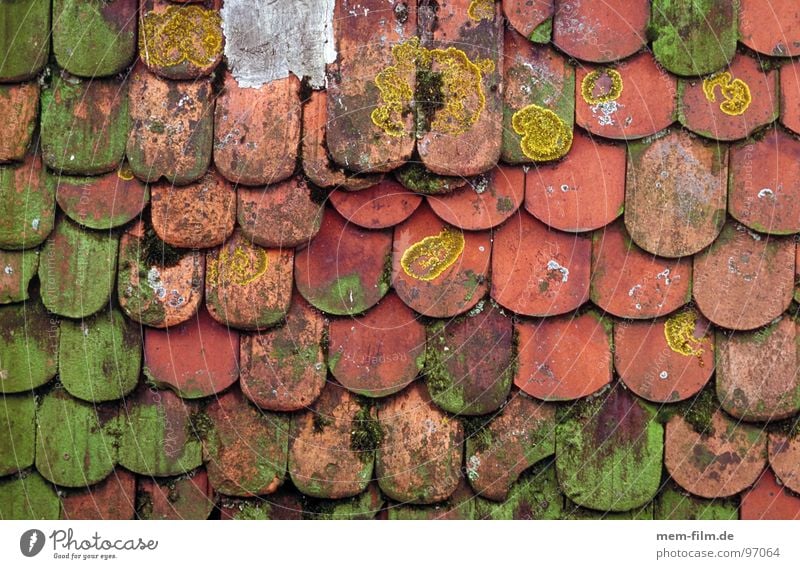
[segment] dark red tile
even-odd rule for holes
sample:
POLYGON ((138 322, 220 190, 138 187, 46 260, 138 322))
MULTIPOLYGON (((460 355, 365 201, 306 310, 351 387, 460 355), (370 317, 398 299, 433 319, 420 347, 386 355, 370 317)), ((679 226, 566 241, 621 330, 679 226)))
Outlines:
POLYGON ((502 0, 502 4, 503 12, 509 24, 518 32, 527 38, 531 38, 532 34, 541 26, 546 24, 548 20, 552 17, 554 10, 554 0, 502 0))
POLYGON ((410 191, 394 180, 386 179, 371 187, 358 191, 335 190, 329 196, 329 200, 340 215, 350 222, 368 229, 379 229, 393 227, 408 218, 417 208, 423 199, 420 195, 410 191))
POLYGON ((29 298, 29 286, 32 279, 38 273, 39 255, 38 250, 24 250, 16 251, 0 250, 0 305, 24 301, 29 298))
POLYGON ((800 520, 800 497, 790 493, 777 481, 774 473, 768 468, 758 480, 754 486, 742 495, 741 504, 741 520, 800 520))
POLYGON ((0 115, 6 118, 0 126, 0 163, 11 161, 18 161, 23 159, 29 147, 36 124, 40 86, 35 82, 0 85, 0 115))
POLYGON ((138 519, 151 520, 206 520, 214 507, 213 491, 209 484, 208 477, 205 470, 201 469, 187 477, 181 477, 169 479, 162 479, 142 477, 138 478, 136 513, 138 519))
POLYGON ((741 0, 739 16, 739 27, 740 41, 747 46, 756 51, 765 55, 783 57, 800 55, 800 12, 796 3, 791 0, 770 0, 766 2, 755 0, 741 0))
POLYGON ((780 118, 782 124, 794 132, 800 134, 800 63, 794 62, 790 62, 780 68, 780 91, 781 95, 780 118))
POLYGON ((121 468, 117 468, 104 480, 92 486, 63 493, 61 497, 61 519, 66 520, 130 520, 134 518, 136 501, 136 476, 121 468))
POLYGON ((55 196, 55 180, 47 174, 38 154, 28 154, 21 164, 0 165, 0 217, 3 221, 0 225, 0 247, 7 249, 15 249, 32 248, 42 243, 54 227, 56 203, 55 196))
POLYGON ((768 454, 771 467, 777 476, 786 487, 796 493, 800 493, 800 439, 795 435, 776 433, 769 434, 768 454))
POLYGON ((5 82, 23 81, 35 77, 42 69, 47 62, 50 49, 50 32, 51 14, 50 3, 37 0, 23 0, 13 3, 4 3, 0 8, 4 30, 9 30, 0 37, 0 53, 5 54, 0 64, 0 81, 5 82))

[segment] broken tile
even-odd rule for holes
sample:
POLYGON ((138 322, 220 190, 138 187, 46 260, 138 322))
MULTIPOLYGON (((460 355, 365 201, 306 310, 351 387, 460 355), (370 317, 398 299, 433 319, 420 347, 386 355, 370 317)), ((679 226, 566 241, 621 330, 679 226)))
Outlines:
POLYGON ((709 500, 696 497, 687 492, 683 491, 670 481, 656 498, 654 506, 654 519, 659 520, 735 520, 740 519, 736 501, 732 499, 728 500, 720 499, 709 500))
POLYGON ((0 479, 0 520, 55 520, 59 518, 60 512, 60 501, 55 489, 37 472, 33 471, 19 476, 0 479))
POLYGON ((800 493, 800 439, 794 434, 788 434, 776 432, 769 435, 768 454, 771 467, 777 476, 786 487, 796 493, 800 493))
POLYGON ((121 468, 117 468, 104 480, 94 485, 88 487, 64 492, 62 489, 61 502, 62 509, 61 520, 130 520, 134 518, 136 495, 136 476, 121 468))
POLYGON ((328 197, 331 203, 340 215, 350 222, 368 229, 379 229, 393 227, 408 218, 419 206, 423 199, 420 195, 410 191, 400 184, 390 179, 386 179, 372 187, 354 192, 343 190, 335 190, 328 197))
POLYGON ((39 0, 21 0, 13 2, 3 2, 0 6, 0 20, 5 31, 0 37, 0 53, 4 54, 0 64, 0 81, 5 82, 23 81, 32 78, 38 74, 47 62, 50 48, 50 30, 51 16, 50 3, 39 0))
POLYGON ((56 375, 58 363, 59 327, 57 318, 50 315, 38 299, 38 289, 31 300, 23 303, 0 306, 0 319, 3 323, 0 333, 0 393, 14 393, 28 391, 47 383, 56 375))
POLYGON ((784 489, 777 480, 772 470, 767 468, 752 488, 742 494, 741 507, 741 520, 800 520, 800 498, 784 489))
POLYGON ((756 0, 741 0, 739 16, 739 40, 748 47, 764 55, 783 57, 800 55, 800 16, 798 12, 796 3, 791 0, 771 0, 767 3, 756 0))
POLYGON ((5 304, 24 301, 29 298, 29 286, 33 277, 37 275, 39 260, 39 250, 30 250, 16 251, 0 250, 0 304, 5 304))
POLYGON ((214 507, 213 492, 209 484, 209 480, 205 470, 200 469, 194 473, 176 478, 161 479, 140 477, 138 481, 136 512, 136 518, 146 520, 207 520, 214 507))
POLYGON ((549 41, 551 21, 554 10, 554 0, 502 0, 502 9, 508 23, 518 32, 531 41, 549 41), (543 28, 547 28, 546 38, 541 37, 543 28))
POLYGON ((7 165, 0 165, 0 218, 3 222, 0 226, 0 247, 7 249, 20 249, 34 247, 42 243, 52 230, 54 225, 56 204, 55 195, 55 179, 47 173, 38 154, 28 154, 21 164, 7 165))
POLYGON ((12 161, 19 161, 23 159, 30 145, 33 133, 35 129, 38 112, 38 104, 40 89, 38 82, 0 85, 0 113, 5 119, 0 127, 0 163, 12 161))
POLYGON ((0 476, 7 476, 24 470, 34 465, 35 451, 36 425, 36 402, 33 394, 26 393, 13 395, 4 393, 0 399, 0 476))
POLYGON ((493 502, 480 496, 475 498, 475 509, 476 519, 502 520, 556 520, 562 518, 564 498, 560 491, 556 475, 556 470, 552 462, 544 461, 521 475, 517 481, 511 485, 508 495, 503 502, 493 502))
POLYGON ((790 62, 780 68, 780 91, 781 95, 780 118, 782 124, 794 132, 800 134, 800 63, 790 62))

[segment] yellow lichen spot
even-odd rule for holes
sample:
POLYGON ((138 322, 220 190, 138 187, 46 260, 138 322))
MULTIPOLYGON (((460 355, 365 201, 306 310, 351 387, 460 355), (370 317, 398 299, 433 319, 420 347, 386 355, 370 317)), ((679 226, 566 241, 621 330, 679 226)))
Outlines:
POLYGON ((615 69, 606 68, 601 70, 595 70, 587 74, 584 78, 581 84, 581 93, 585 102, 592 105, 611 102, 619 98, 623 90, 623 83, 621 74, 615 69), (606 79, 609 83, 604 88, 602 93, 595 93, 601 79, 606 79))
POLYGON ((700 358, 705 351, 704 345, 707 341, 706 337, 700 338, 695 337, 695 329, 697 321, 697 314, 692 310, 686 310, 668 318, 665 324, 664 333, 667 343, 671 350, 681 355, 700 358))
POLYGON ((118 178, 124 181, 132 180, 134 176, 133 172, 131 168, 127 162, 123 162, 119 167, 117 172, 118 178))
POLYGON ((213 63, 221 54, 223 46, 223 36, 221 26, 221 18, 218 12, 194 5, 186 6, 175 6, 171 5, 161 12, 151 11, 144 14, 141 21, 139 37, 139 51, 143 59, 148 65, 160 67, 169 67, 188 62, 200 68, 213 63))
POLYGON ((374 124, 391 136, 403 136, 406 132, 403 116, 409 110, 414 94, 412 86, 418 56, 421 49, 418 38, 413 38, 406 42, 393 46, 392 53, 396 65, 387 67, 376 76, 375 83, 379 90, 383 104, 372 111, 371 118, 374 124))
POLYGON ((486 20, 493 20, 495 13, 495 4, 494 0, 472 0, 468 9, 468 14, 469 18, 475 21, 486 20))
POLYGON ((551 110, 535 105, 529 105, 514 113, 512 117, 512 126, 515 132, 521 136, 520 145, 525 156, 535 161, 548 161, 558 159, 566 155, 571 147, 573 136, 571 128, 551 110))
POLYGON ((260 247, 254 247, 250 250, 254 255, 254 259, 242 246, 236 246, 231 254, 226 247, 220 251, 218 258, 210 260, 208 268, 208 280, 214 286, 223 286, 227 284, 236 284, 240 286, 245 286, 255 281, 265 273, 268 267, 268 259, 266 250, 260 247))
POLYGON ((411 245, 403 254, 401 258, 401 265, 406 274, 414 278, 425 281, 432 281, 438 277, 456 261, 463 251, 465 243, 463 234, 459 231, 446 227, 437 235, 425 237, 420 241, 411 245))
POLYGON ((703 91, 708 101, 712 102, 716 102, 715 88, 719 87, 722 95, 725 100, 720 104, 720 110, 724 113, 733 116, 741 115, 746 111, 752 100, 751 93, 748 85, 741 79, 733 79, 730 72, 726 71, 712 75, 703 81, 703 91))

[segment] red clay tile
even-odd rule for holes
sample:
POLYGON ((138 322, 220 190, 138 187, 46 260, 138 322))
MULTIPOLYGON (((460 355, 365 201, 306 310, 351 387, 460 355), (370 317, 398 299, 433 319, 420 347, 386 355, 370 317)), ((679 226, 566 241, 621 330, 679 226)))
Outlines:
POLYGON ((727 334, 721 331, 717 332, 716 382, 717 394, 722 406, 729 414, 747 421, 769 421, 790 417, 800 410, 800 379, 797 375, 797 333, 795 321, 785 316, 779 321, 755 332, 727 334))
POLYGON ((440 221, 428 205, 424 204, 409 218, 395 228, 392 264, 392 283, 399 297, 415 311, 430 317, 451 317, 473 308, 486 293, 491 247, 491 240, 488 232, 464 232, 440 221))
POLYGON ((321 225, 324 206, 313 199, 313 192, 302 177, 298 176, 265 188, 251 188, 239 187, 237 193, 237 220, 243 234, 255 243, 265 247, 293 247, 304 245, 316 235, 321 225))
POLYGON ((453 419, 437 408, 431 400, 424 385, 418 382, 402 392, 391 397, 378 411, 378 417, 384 432, 383 442, 376 455, 376 475, 382 491, 389 497, 395 500, 417 504, 429 504, 445 500, 454 493, 459 484, 462 459, 463 429, 460 421, 453 419))
POLYGON ((0 62, 0 81, 5 82, 23 81, 37 76, 48 60, 50 48, 51 7, 49 2, 42 2, 38 0, 22 0, 15 2, 8 2, 0 5, 0 18, 2 18, 4 32, 0 37, 0 53, 3 53, 3 58, 0 62))
POLYGON ((758 0, 741 0, 739 16, 739 30, 741 42, 752 49, 765 55, 783 57, 800 55, 800 12, 796 3, 792 0, 770 0, 766 2, 758 0))
POLYGON ((24 158, 30 144, 36 124, 40 88, 38 82, 34 82, 5 85, 0 85, 0 113, 5 119, 0 126, 0 163, 11 161, 19 161, 24 158))
POLYGON ((258 88, 245 88, 240 86, 230 73, 226 71, 222 91, 217 100, 215 109, 214 146, 213 156, 215 165, 221 174, 235 184, 258 185, 273 184, 284 180, 294 172, 298 155, 301 124, 300 82, 294 75, 268 83, 258 88))
POLYGON ((525 179, 525 206, 527 211, 551 227, 565 231, 585 231, 603 227, 621 215, 624 203, 626 158, 625 147, 601 143, 579 132, 575 134, 571 151, 563 160, 553 164, 540 165, 527 171, 525 179))
POLYGON ((594 66, 580 66, 576 71, 575 108, 577 124, 594 134, 615 139, 629 140, 652 135, 668 127, 676 118, 677 79, 659 66, 650 52, 645 51, 627 60, 607 67, 594 66))
POLYGON ((352 318, 337 318, 331 320, 329 329, 328 364, 332 374, 346 388, 353 392, 372 397, 381 397, 397 392, 413 381, 421 370, 425 351, 425 328, 415 313, 407 307, 394 293, 390 293, 363 316, 352 318))
POLYGON ((165 330, 145 327, 144 340, 144 374, 158 386, 171 388, 183 398, 200 398, 222 392, 238 379, 239 333, 216 322, 203 307, 195 317, 184 323, 165 330))
POLYGON ((121 468, 117 468, 104 480, 92 486, 64 493, 61 497, 61 519, 66 520, 129 520, 134 519, 136 499, 136 476, 121 468))
POLYGON ((794 132, 800 134, 800 63, 796 62, 790 62, 780 68, 780 94, 781 92, 780 120, 782 124, 794 132))
POLYGON ((369 188, 355 192, 336 190, 329 195, 329 200, 340 215, 350 222, 368 229, 379 229, 393 227, 408 218, 417 208, 424 198, 420 195, 410 191, 394 180, 386 179, 369 188))
POLYGON ((694 257, 693 293, 699 309, 710 320, 719 326, 736 330, 749 330, 765 325, 780 315, 790 304, 794 288, 794 244, 789 238, 777 238, 759 235, 738 224, 727 223, 720 236, 708 249, 694 257))
POLYGON ((715 411, 711 425, 714 431, 711 435, 698 433, 679 415, 672 417, 666 427, 664 463, 669 473, 680 486, 695 495, 707 498, 721 498, 737 494, 754 483, 766 465, 766 435, 760 428, 744 424, 726 417, 722 411, 715 411))
POLYGON ((154 230, 163 241, 176 247, 187 248, 207 248, 222 244, 233 232, 236 218, 236 191, 230 183, 213 170, 209 170, 201 179, 186 186, 177 187, 168 182, 159 182, 151 185, 151 218, 154 230))
POLYGON ((35 250, 28 250, 16 251, 0 250, 0 304, 5 304, 23 301, 29 298, 29 286, 32 278, 37 275, 39 260, 39 252, 35 250))
POLYGON ((501 81, 502 69, 503 21, 498 5, 494 4, 494 13, 487 12, 468 14, 469 7, 474 0, 443 0, 438 3, 435 25, 425 48, 429 49, 433 72, 441 72, 443 105, 434 111, 426 129, 417 132, 417 150, 425 166, 432 172, 444 175, 472 176, 490 170, 499 160, 502 140, 502 96, 501 81))
POLYGON ((518 365, 514 381, 518 387, 531 396, 547 401, 569 401, 595 393, 610 382, 612 377, 611 330, 607 321, 593 310, 578 316, 573 315, 534 321, 522 320, 515 324, 518 346, 518 365))
POLYGON ((116 171, 96 177, 78 177, 58 176, 56 198, 61 209, 73 220, 90 229, 106 230, 123 225, 136 218, 147 204, 150 198, 150 194, 146 185, 134 177, 127 166, 124 164, 116 171))
POLYGON ((532 316, 547 316, 565 313, 577 308, 589 298, 589 286, 591 250, 591 241, 588 237, 563 233, 549 228, 526 212, 519 212, 495 232, 493 246, 491 296, 503 306, 517 313, 532 316))
POLYGON ((280 487, 286 474, 289 438, 289 416, 261 411, 247 400, 238 389, 232 389, 212 402, 205 411, 213 426, 206 434, 204 445, 209 482, 216 492, 231 496, 250 496, 271 494, 280 487))
POLYGON ((713 375, 715 364, 715 340, 708 321, 691 308, 668 317, 652 321, 617 321, 614 326, 614 360, 616 370, 625 385, 640 397, 658 403, 669 403, 687 399, 700 391, 713 375))
POLYGON ((182 185, 199 179, 206 173, 212 154, 214 103, 211 84, 207 79, 188 82, 167 81, 147 72, 141 65, 133 71, 129 87, 131 130, 127 145, 127 154, 132 170, 137 177, 147 182, 155 182, 162 176, 173 183, 182 185))
POLYGON ((800 437, 778 433, 772 433, 769 437, 768 454, 771 467, 777 476, 785 486, 796 493, 800 493, 800 437))
POLYGON ((244 394, 257 405, 265 409, 280 411, 291 411, 307 407, 318 397, 326 382, 325 355, 322 346, 323 336, 325 332, 325 321, 322 315, 312 307, 295 290, 284 325, 258 334, 245 334, 241 335, 240 360, 240 372, 241 388, 244 394))
POLYGON ((741 520, 800 520, 800 497, 788 492, 778 482, 772 470, 767 468, 753 487, 741 496, 741 520))
POLYGON ((205 470, 201 469, 187 477, 182 477, 171 479, 162 479, 139 477, 138 482, 137 503, 136 514, 138 519, 151 520, 206 520, 214 507, 213 493, 205 470))
POLYGON ((608 62, 626 57, 638 51, 647 43, 646 31, 650 13, 650 2, 646 0, 605 0, 601 3, 590 0, 556 0, 553 27, 553 44, 574 58, 596 62, 608 62))
POLYGON ((678 120, 688 129, 703 136, 720 140, 734 140, 744 138, 760 127, 775 120, 778 116, 778 71, 763 72, 758 61, 746 55, 736 55, 728 69, 702 79, 683 79, 678 84, 678 120))
POLYGON ((510 217, 522 204, 525 188, 525 174, 521 167, 499 166, 473 180, 466 187, 447 194, 429 196, 427 200, 434 212, 444 221, 463 230, 486 230, 498 225, 510 217))
POLYGON ((800 142, 782 129, 776 128, 767 132, 763 139, 756 141, 747 141, 731 148, 730 161, 730 179, 728 201, 728 210, 731 216, 752 229, 763 233, 778 234, 787 234, 800 232, 800 173, 800 142))
POLYGON ((56 321, 47 311, 40 301, 37 290, 32 296, 32 300, 22 303, 0 306, 0 319, 3 323, 3 334, 0 334, 0 393, 16 393, 29 391, 49 382, 57 374, 58 364, 59 329, 56 321))
POLYGON ((670 313, 691 300, 692 266, 690 259, 676 259, 658 258, 643 251, 631 241, 622 219, 593 234, 590 298, 595 304, 611 314, 624 318, 650 318, 670 313))
POLYGON ((34 247, 42 243, 52 230, 54 225, 56 204, 54 179, 48 175, 38 154, 28 154, 21 164, 7 165, 0 165, 0 219, 4 220, 0 226, 0 247, 7 249, 18 249, 34 247))
POLYGON ((726 219, 727 159, 726 147, 716 144, 706 144, 701 139, 677 129, 651 141, 629 143, 624 223, 634 242, 647 252, 666 257, 678 257, 692 255, 714 242, 726 219))
POLYGON ((329 383, 312 407, 308 410, 293 417, 289 454, 289 470, 293 483, 303 494, 319 498, 337 499, 354 496, 364 491, 372 477, 374 462, 374 452, 354 445, 355 436, 363 426, 365 420, 375 421, 375 411, 362 406, 353 394, 337 385, 329 383), (363 417, 364 413, 369 414, 370 420, 363 417))
POLYGON ((543 25, 552 17, 554 10, 554 0, 502 0, 502 4, 503 12, 509 24, 518 32, 527 38, 531 37, 539 26, 543 25))

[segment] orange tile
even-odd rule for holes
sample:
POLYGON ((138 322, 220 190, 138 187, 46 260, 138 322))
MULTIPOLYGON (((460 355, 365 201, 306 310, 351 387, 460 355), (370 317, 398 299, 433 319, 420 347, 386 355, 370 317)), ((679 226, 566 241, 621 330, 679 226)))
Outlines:
POLYGON ((491 296, 503 306, 517 313, 532 316, 547 316, 566 313, 577 308, 589 298, 589 287, 591 248, 591 240, 585 236, 568 234, 552 230, 529 214, 521 211, 495 231, 493 246, 491 296))
POLYGON ((594 134, 615 139, 629 140, 652 135, 668 127, 676 119, 677 79, 660 67, 650 52, 645 51, 624 61, 606 66, 581 66, 576 69, 575 103, 576 123, 594 134))
POLYGON ((780 76, 780 91, 781 95, 780 118, 781 123, 794 132, 800 134, 800 63, 796 62, 792 63, 791 62, 781 67, 779 72, 780 76))
POLYGON ((706 250, 694 257, 693 293, 699 309, 710 320, 719 326, 736 330, 749 330, 765 325, 777 317, 790 306, 794 288, 794 244, 791 239, 759 235, 738 224, 728 222, 717 240, 706 250))
POLYGON ((766 132, 764 138, 757 141, 747 141, 730 149, 730 179, 728 201, 728 210, 731 216, 752 229, 772 234, 787 234, 800 232, 800 187, 800 142, 782 129, 776 128, 766 132))
POLYGON ((622 318, 650 318, 670 313, 691 300, 692 268, 691 259, 676 259, 658 258, 643 251, 631 241, 623 222, 620 220, 593 234, 590 296, 592 301, 604 310, 622 318))
POLYGON ((765 55, 783 57, 800 55, 800 11, 798 11, 797 3, 792 0, 770 0, 766 2, 759 0, 740 0, 739 25, 740 41, 747 46, 756 51, 765 55))
POLYGON ((800 493, 800 438, 793 436, 777 433, 773 433, 769 435, 768 455, 771 467, 785 486, 796 493, 800 493))
POLYGON ((325 205, 315 201, 312 190, 300 175, 266 188, 251 188, 239 187, 237 193, 237 220, 243 234, 255 243, 267 247, 294 247, 307 244, 319 231, 325 205))
POLYGON ((592 310, 584 314, 534 320, 521 320, 514 325, 518 339, 518 367, 514 383, 527 394, 546 401, 569 401, 592 394, 609 384, 612 378, 611 333, 609 323, 592 310))
POLYGON ((552 17, 554 10, 554 0, 502 0, 502 4, 503 12, 509 24, 518 32, 527 38, 529 38, 539 26, 545 23, 548 19, 552 17))
POLYGON ((451 317, 473 308, 486 293, 491 247, 491 239, 488 232, 464 232, 440 221, 427 204, 423 204, 411 217, 395 228, 392 261, 392 284, 399 297, 415 311, 430 317, 451 317))
POLYGON ((54 228, 56 204, 55 195, 55 181, 47 172, 38 154, 28 154, 21 164, 0 165, 0 220, 0 247, 7 249, 15 249, 32 248, 42 243, 54 228))
POLYGON ((624 204, 626 155, 624 146, 603 143, 577 131, 574 136, 572 148, 567 156, 557 163, 540 165, 528 170, 525 180, 525 206, 527 211, 551 227, 565 231, 585 231, 603 227, 621 215, 624 204))
POLYGON ((326 382, 325 356, 322 345, 326 319, 306 302, 296 291, 292 297, 290 307, 284 324, 258 334, 245 334, 241 335, 240 358, 240 372, 241 388, 245 396, 261 408, 278 411, 293 411, 307 407, 319 396, 326 382))
POLYGON ((138 519, 153 520, 206 520, 214 507, 213 491, 208 482, 208 476, 203 468, 187 476, 174 479, 162 479, 143 477, 139 477, 137 493, 138 507, 136 512, 138 519))
POLYGON ((764 72, 757 60, 741 53, 735 57, 728 68, 703 79, 684 79, 679 82, 678 120, 688 129, 703 136, 720 140, 734 140, 746 137, 758 128, 775 120, 778 116, 778 74, 775 70, 764 72))
POLYGON ((206 260, 206 304, 210 314, 217 321, 229 327, 251 330, 262 329, 277 323, 286 316, 292 295, 294 250, 290 249, 266 249, 251 242, 236 230, 223 245, 208 252, 206 260))
POLYGON ((343 386, 353 392, 372 397, 381 397, 397 392, 413 381, 421 370, 425 351, 425 328, 415 313, 407 307, 395 294, 391 292, 362 317, 331 319, 329 331, 328 364, 332 374, 343 386))
POLYGON ((219 172, 235 184, 256 185, 274 184, 287 178, 294 172, 299 150, 301 122, 300 82, 294 75, 268 83, 258 88, 242 88, 230 73, 225 72, 223 89, 216 102, 214 128, 214 163, 219 172))
POLYGON ((715 338, 708 321, 692 309, 673 314, 670 318, 663 318, 653 321, 616 321, 614 325, 614 356, 615 368, 625 385, 640 397, 658 403, 668 403, 685 400, 699 392, 707 383, 713 374, 715 366, 715 338))
POLYGON ((40 88, 37 81, 26 83, 0 85, 0 113, 5 119, 0 126, 0 163, 11 161, 18 161, 24 158, 31 141, 36 124, 40 88))
POLYGON ((408 190, 396 181, 390 179, 386 179, 371 187, 358 191, 334 190, 329 196, 329 200, 339 214, 352 223, 368 229, 379 229, 393 227, 408 218, 416 209, 423 200, 422 196, 408 190))
POLYGON ((65 520, 130 520, 134 518, 136 499, 136 477, 128 471, 118 467, 103 481, 87 488, 68 492, 61 496, 61 518, 65 520))
POLYGON ((486 230, 498 225, 510 217, 520 206, 523 200, 525 188, 525 175, 522 167, 498 166, 490 171, 474 179, 463 188, 450 193, 429 196, 427 200, 434 212, 444 221, 463 230, 486 230))
POLYGON ((691 493, 704 498, 722 498, 736 494, 750 486, 757 480, 766 465, 767 437, 760 427, 750 426, 728 418, 722 411, 715 411, 712 420, 713 433, 702 434, 697 432, 679 415, 672 417, 667 424, 666 429, 664 462, 667 469, 676 483, 691 493))
POLYGON ((719 145, 707 145, 700 139, 680 130, 669 132, 653 141, 636 142, 629 144, 624 222, 632 239, 639 247, 652 254, 667 257, 678 257, 691 255, 703 249, 714 241, 722 228, 726 215, 727 163, 727 147, 719 145))
POLYGON ((753 487, 742 495, 740 511, 742 520, 800 520, 800 498, 788 492, 780 485, 771 469, 767 468, 753 487))

